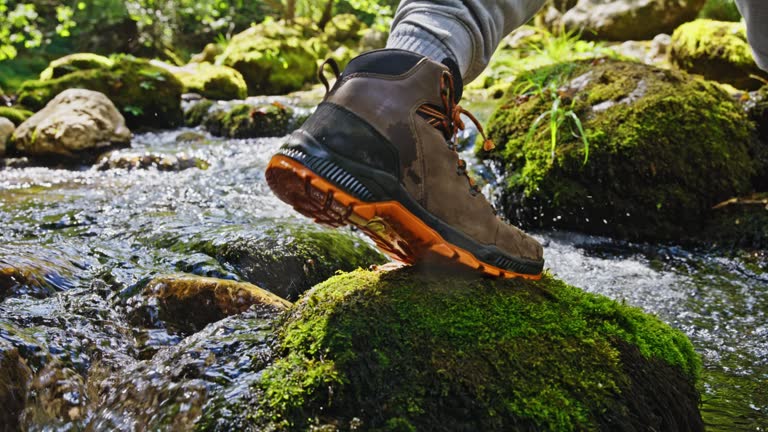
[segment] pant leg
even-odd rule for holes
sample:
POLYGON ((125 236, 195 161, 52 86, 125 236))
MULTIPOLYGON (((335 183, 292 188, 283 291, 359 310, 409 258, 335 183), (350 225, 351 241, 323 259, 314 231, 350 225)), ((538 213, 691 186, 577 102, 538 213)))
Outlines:
MULTIPOLYGON (((455 60, 462 72, 464 82, 466 83, 477 77, 486 67, 502 38, 527 21, 541 8, 545 0, 402 0, 395 14, 387 46, 415 51, 439 61, 448 53, 455 60)), ((752 0, 754 3, 767 0, 752 0)))
POLYGON ((735 0, 738 8, 746 22, 748 39, 757 65, 762 69, 768 71, 768 0, 735 0))

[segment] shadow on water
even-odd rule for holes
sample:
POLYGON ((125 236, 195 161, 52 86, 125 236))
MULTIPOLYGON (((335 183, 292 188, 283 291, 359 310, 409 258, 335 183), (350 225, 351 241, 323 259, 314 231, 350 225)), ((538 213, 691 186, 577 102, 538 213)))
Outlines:
MULTIPOLYGON (((209 168, 167 172, 156 170, 60 170, 44 168, 7 169, 0 171, 0 272, 12 273, 13 286, 0 286, 0 349, 6 342, 38 359, 30 365, 38 374, 49 370, 65 388, 54 388, 36 381, 38 395, 63 394, 66 405, 53 410, 41 395, 25 413, 26 424, 36 429, 57 417, 76 427, 97 426, 129 428, 141 421, 164 423, 157 398, 173 400, 193 417, 199 413, 202 395, 216 393, 216 398, 249 397, 244 386, 233 384, 240 375, 256 379, 258 369, 250 359, 265 349, 264 335, 249 339, 244 330, 252 319, 269 328, 262 317, 231 318, 203 331, 224 339, 206 346, 200 336, 178 335, 160 328, 139 328, 127 318, 127 297, 150 276, 178 271, 237 280, 237 271, 201 250, 184 246, 191 242, 233 238, 245 230, 255 235, 282 223, 307 224, 269 192, 262 173, 270 156, 280 143, 279 139, 232 140, 211 138, 180 144, 174 139, 182 130, 138 135, 130 152, 184 153, 208 162, 209 168), (208 370, 199 356, 231 351, 231 358, 208 370), (192 373, 173 369, 167 361, 179 357, 192 373), (123 400, 118 389, 134 398, 148 400, 123 400), (117 416, 123 411, 131 414, 121 421, 117 416)), ((645 309, 688 334, 704 360, 702 411, 710 430, 765 430, 768 426, 768 260, 765 255, 728 257, 664 246, 626 244, 607 239, 560 232, 539 233, 545 245, 548 265, 553 273, 571 284, 645 309)))

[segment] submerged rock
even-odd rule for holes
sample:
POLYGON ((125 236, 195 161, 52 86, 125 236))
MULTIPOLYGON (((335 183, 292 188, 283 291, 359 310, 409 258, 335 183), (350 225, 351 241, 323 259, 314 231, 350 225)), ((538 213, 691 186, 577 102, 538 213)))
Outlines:
POLYGON ((38 111, 63 90, 74 88, 88 89, 103 93, 114 103, 126 119, 129 127, 170 127, 182 125, 182 114, 180 104, 183 87, 182 83, 170 73, 161 68, 151 65, 148 60, 127 56, 119 56, 111 59, 113 65, 82 70, 74 70, 59 77, 47 80, 26 81, 19 90, 19 104, 38 111))
POLYGON ((669 55, 670 62, 679 68, 688 72, 702 75, 708 79, 730 84, 741 89, 754 90, 760 87, 764 83, 751 76, 758 76, 768 80, 768 72, 762 71, 756 64, 747 40, 745 23, 735 22, 724 22, 705 19, 700 19, 682 25, 675 30, 672 37, 669 55))
POLYGON ((137 428, 181 430, 244 430, 243 426, 252 414, 248 408, 257 402, 254 385, 261 377, 261 372, 273 359, 272 344, 275 320, 280 312, 280 307, 262 305, 254 307, 243 313, 226 318, 181 341, 178 345, 161 350, 150 359, 110 373, 103 381, 94 385, 96 393, 87 407, 90 416, 81 424, 96 430, 132 430, 137 428))
POLYGON ((696 234, 702 227, 711 207, 724 199, 749 192, 757 166, 753 158, 752 125, 743 110, 715 83, 699 80, 684 74, 635 63, 604 60, 599 62, 564 63, 533 71, 519 78, 511 87, 528 86, 526 94, 510 92, 489 121, 489 132, 498 148, 482 155, 500 162, 506 176, 504 210, 513 223, 527 227, 555 227, 633 239, 678 239, 696 234), (557 128, 557 142, 553 149, 549 115, 554 109, 557 128), (589 145, 584 145, 570 111, 581 120, 589 145))
POLYGON ((142 310, 140 314, 154 316, 176 330, 185 334, 191 334, 201 330, 207 325, 229 316, 244 312, 254 305, 266 306, 278 311, 286 309, 291 303, 250 283, 191 275, 180 274, 155 277, 143 289, 141 305, 137 310, 142 310))
POLYGON ((664 431, 703 430, 696 389, 701 364, 689 340, 682 333, 635 308, 569 286, 547 275, 539 282, 479 279, 472 275, 430 273, 422 269, 406 268, 389 272, 360 271, 339 275, 312 289, 291 310, 278 331, 278 359, 263 372, 263 379, 255 384, 261 396, 258 405, 251 408, 255 428, 286 430, 433 430, 438 423, 442 430, 652 430, 664 431))
POLYGON ((32 372, 24 360, 19 354, 18 350, 10 344, 0 339, 0 425, 3 425, 3 431, 13 431, 20 430, 19 417, 24 408, 26 403, 27 389, 32 376, 32 372))
POLYGON ((177 154, 137 153, 111 152, 98 160, 95 166, 98 170, 121 169, 145 169, 154 168, 160 171, 180 171, 192 168, 207 169, 208 162, 199 158, 181 153, 177 154))
POLYGON ((679 25, 695 18, 705 0, 579 0, 575 6, 567 11, 562 17, 562 21, 566 28, 581 30, 583 37, 621 41, 630 40, 648 40, 660 33, 670 33, 679 25))
POLYGON ((87 154, 92 155, 111 147, 129 145, 131 138, 131 133, 125 125, 125 120, 108 98, 99 92, 82 89, 68 89, 59 94, 41 110, 19 126, 15 133, 14 146, 16 152, 29 156, 76 160, 87 154))
POLYGON ((78 258, 63 250, 57 249, 50 249, 27 243, 0 245, 0 304, 9 297, 31 296, 37 298, 46 298, 58 292, 65 291, 73 288, 75 284, 75 275, 83 263, 79 262, 78 258))

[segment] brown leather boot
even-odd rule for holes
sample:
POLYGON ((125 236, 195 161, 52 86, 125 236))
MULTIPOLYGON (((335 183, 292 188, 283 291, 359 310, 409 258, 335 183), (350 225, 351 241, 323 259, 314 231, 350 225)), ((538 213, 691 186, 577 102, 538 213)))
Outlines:
POLYGON ((538 242, 518 229, 501 221, 465 170, 466 164, 459 159, 454 143, 456 130, 464 128, 459 115, 467 112, 458 106, 461 90, 460 78, 451 60, 442 64, 408 51, 386 49, 366 53, 352 60, 341 75, 333 64, 338 79, 309 119, 291 135, 267 166, 266 178, 274 193, 301 213, 327 225, 340 226, 350 223, 364 231, 392 258, 408 263, 413 263, 432 256, 439 256, 494 276, 539 278, 543 267, 542 248, 538 242))

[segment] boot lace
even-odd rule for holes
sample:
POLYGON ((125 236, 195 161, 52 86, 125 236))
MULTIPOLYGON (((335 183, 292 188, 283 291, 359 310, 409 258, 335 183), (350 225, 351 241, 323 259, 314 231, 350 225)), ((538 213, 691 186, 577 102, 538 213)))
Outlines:
POLYGON ((470 191, 473 196, 478 194, 480 190, 474 179, 468 175, 466 162, 458 157, 458 132, 465 129, 465 124, 461 117, 462 114, 466 115, 475 125, 483 138, 483 151, 489 151, 494 150, 495 146, 492 140, 488 139, 481 124, 474 115, 456 103, 451 93, 454 87, 454 83, 452 75, 448 71, 442 73, 441 82, 441 88, 440 93, 444 108, 444 112, 429 105, 422 105, 417 111, 423 114, 426 118, 428 123, 434 127, 441 129, 451 137, 448 141, 448 146, 457 156, 457 174, 466 176, 470 187, 470 191))

